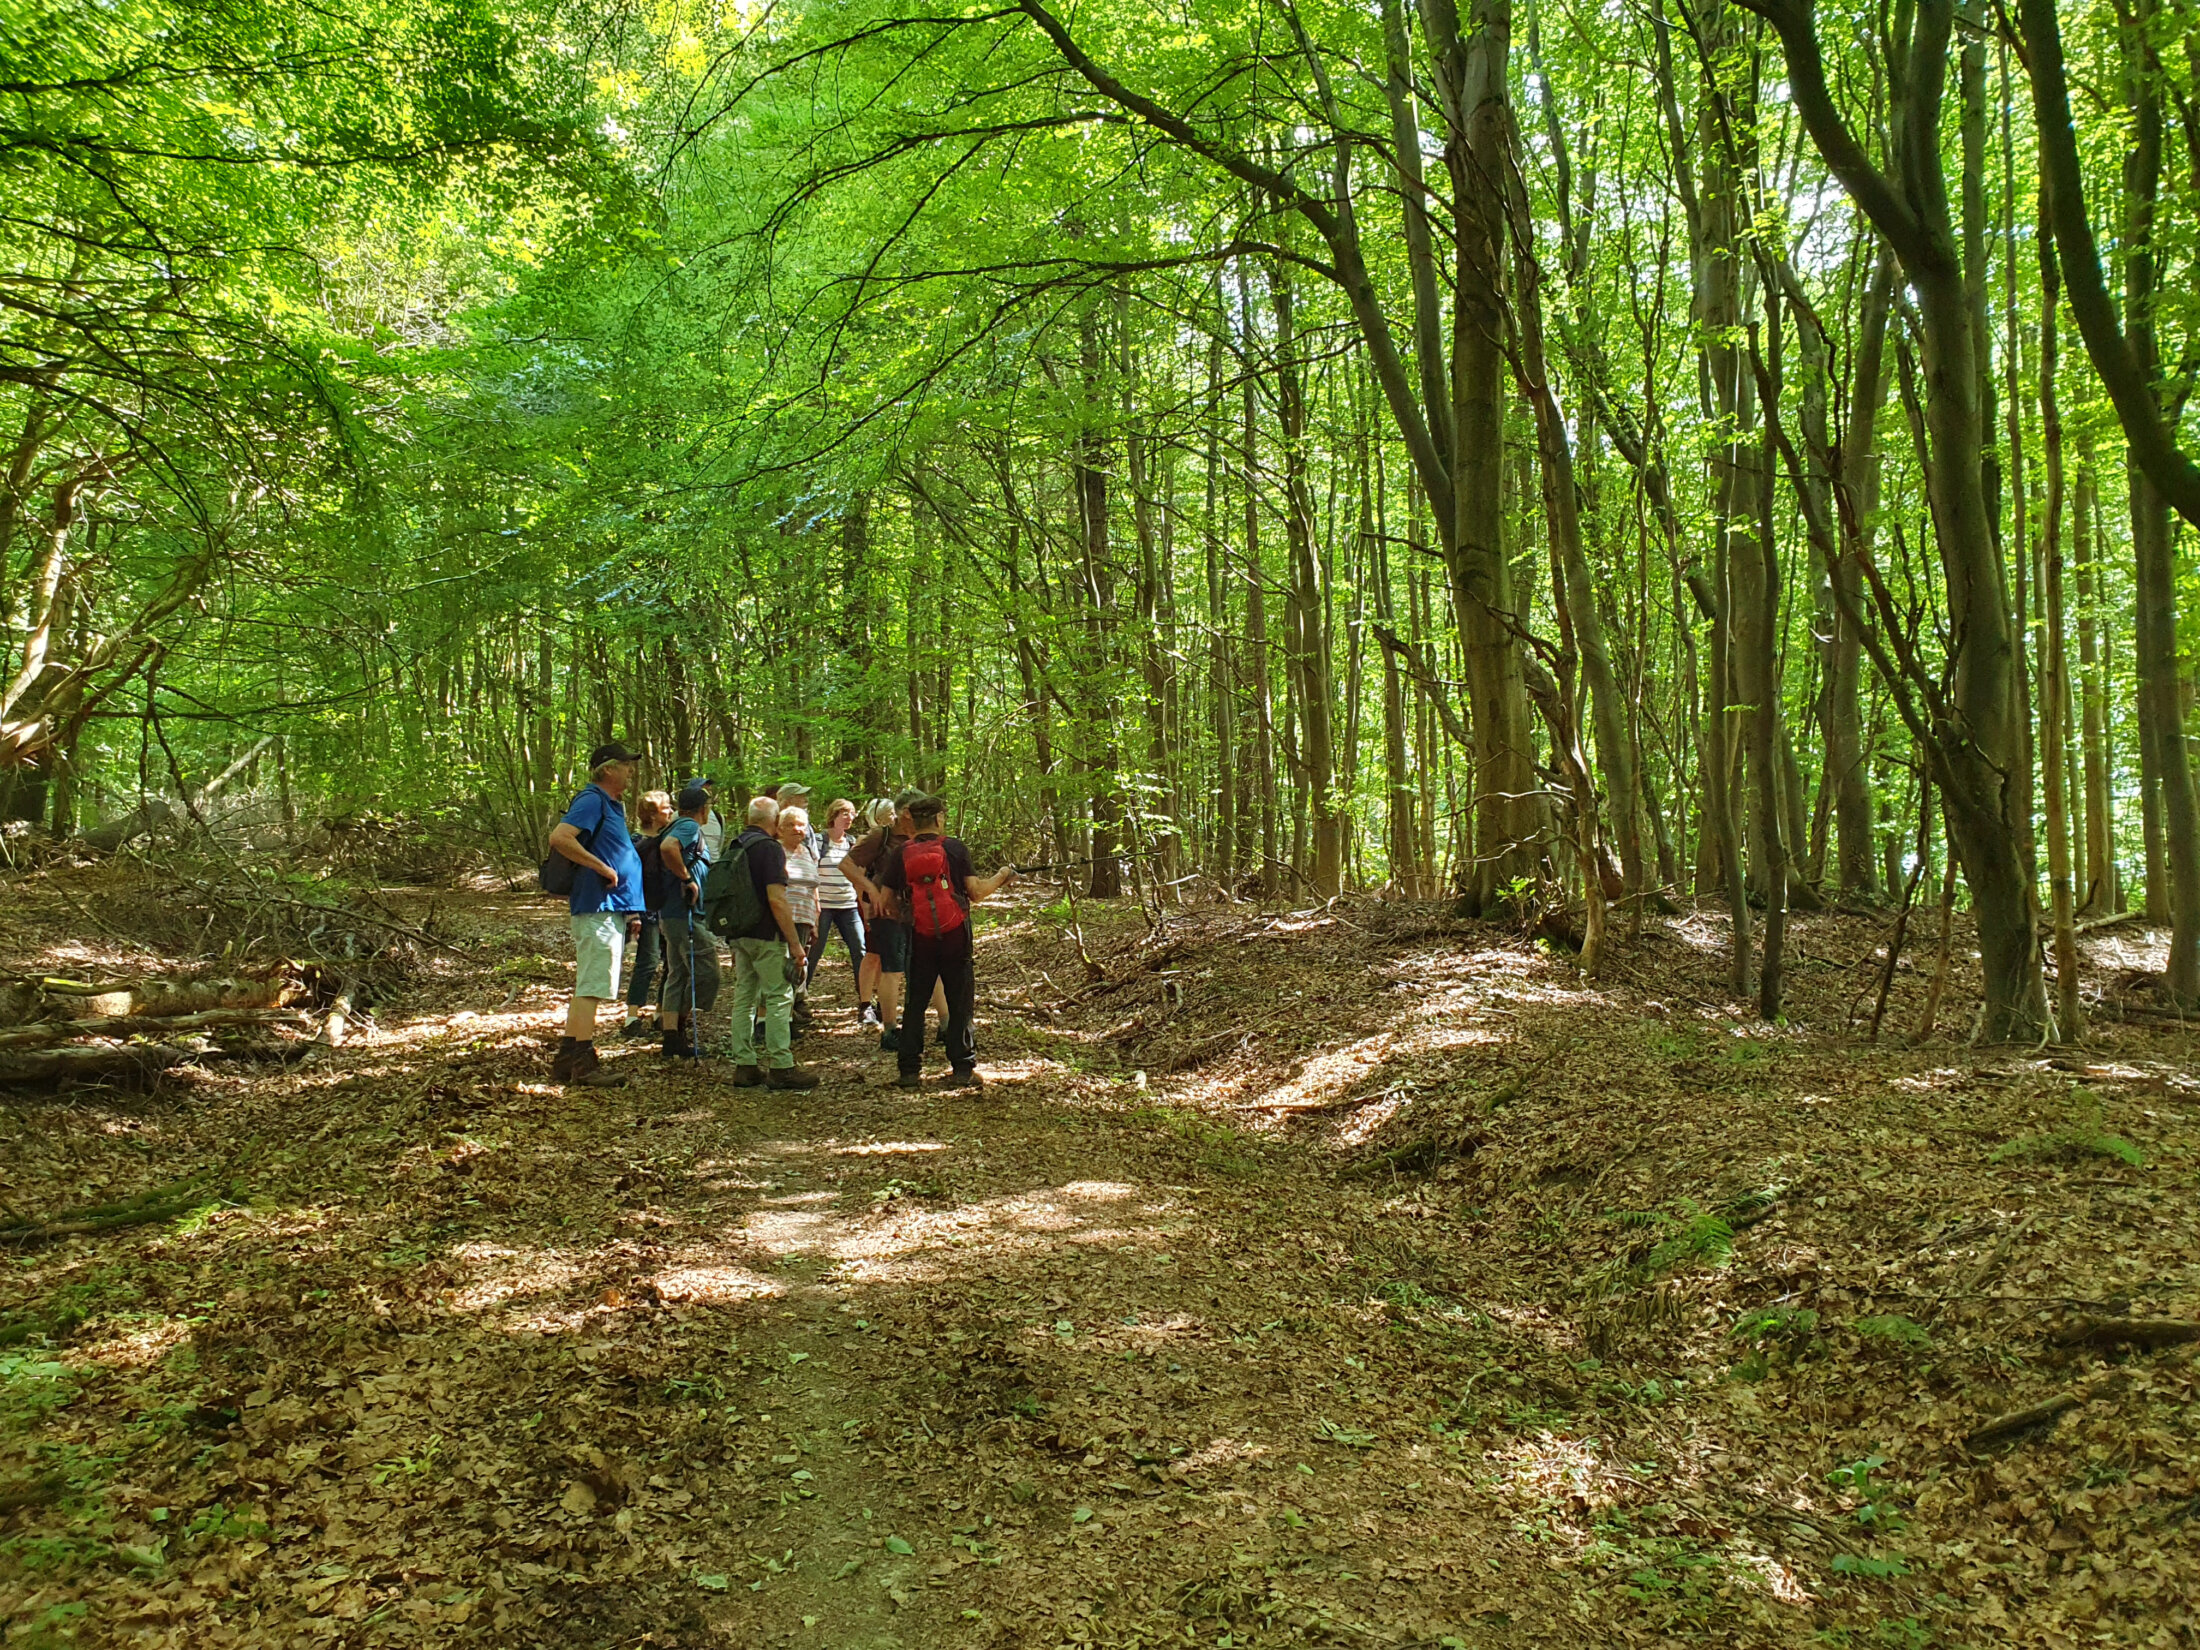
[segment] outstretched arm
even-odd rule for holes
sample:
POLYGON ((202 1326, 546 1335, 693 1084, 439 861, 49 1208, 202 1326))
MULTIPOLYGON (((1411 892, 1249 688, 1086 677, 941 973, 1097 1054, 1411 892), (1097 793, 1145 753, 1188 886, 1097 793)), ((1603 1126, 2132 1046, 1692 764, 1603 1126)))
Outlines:
POLYGON ((1015 878, 1016 873, 1013 865, 1004 865, 989 877, 969 876, 965 879, 966 892, 973 903, 981 901, 990 896, 1015 878))

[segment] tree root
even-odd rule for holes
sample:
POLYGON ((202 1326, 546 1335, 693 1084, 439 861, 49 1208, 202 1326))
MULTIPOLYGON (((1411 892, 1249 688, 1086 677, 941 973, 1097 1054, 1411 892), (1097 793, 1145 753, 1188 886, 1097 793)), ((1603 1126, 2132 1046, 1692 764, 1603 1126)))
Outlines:
POLYGON ((67 1238, 162 1222, 219 1200, 221 1195, 206 1179, 199 1178, 149 1190, 133 1199, 69 1211, 49 1221, 38 1223, 19 1222, 0 1226, 0 1244, 28 1246, 67 1238))

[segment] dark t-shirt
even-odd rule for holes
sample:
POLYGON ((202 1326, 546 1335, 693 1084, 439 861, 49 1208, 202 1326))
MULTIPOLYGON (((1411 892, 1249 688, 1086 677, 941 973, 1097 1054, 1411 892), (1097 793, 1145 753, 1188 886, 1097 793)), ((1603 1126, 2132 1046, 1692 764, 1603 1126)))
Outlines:
POLYGON ((770 906, 768 890, 773 884, 784 888, 787 883, 785 851, 777 841, 753 827, 742 830, 736 844, 746 852, 746 862, 762 913, 757 923, 735 938, 766 940, 783 939, 776 916, 770 906))
POLYGON ((892 851, 885 855, 873 879, 883 886, 894 890, 906 909, 908 884, 905 862, 906 852, 916 842, 931 838, 942 839, 948 863, 951 888, 957 902, 967 913, 970 906, 967 890, 967 879, 976 875, 969 849, 958 838, 941 838, 939 833, 925 833, 919 837, 896 843, 892 851))
MULTIPOLYGON (((890 850, 904 840, 895 836, 890 827, 872 830, 850 849, 846 859, 875 884, 881 884, 880 866, 890 850)), ((901 916, 898 907, 875 914, 882 919, 891 919, 901 916)))

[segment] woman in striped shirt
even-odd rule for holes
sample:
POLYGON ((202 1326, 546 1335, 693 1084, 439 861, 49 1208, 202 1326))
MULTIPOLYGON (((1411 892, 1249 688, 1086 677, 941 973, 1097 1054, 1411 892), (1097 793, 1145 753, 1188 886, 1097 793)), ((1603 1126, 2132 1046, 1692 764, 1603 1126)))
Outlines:
POLYGON ((831 803, 825 835, 819 842, 815 858, 817 873, 817 913, 815 936, 808 951, 805 984, 813 981, 832 933, 837 930, 843 939, 856 979, 860 1018, 870 1024, 876 1018, 870 1004, 862 999, 862 977, 865 954, 865 937, 855 889, 842 867, 856 840, 849 833, 856 812, 853 802, 841 798, 831 803))

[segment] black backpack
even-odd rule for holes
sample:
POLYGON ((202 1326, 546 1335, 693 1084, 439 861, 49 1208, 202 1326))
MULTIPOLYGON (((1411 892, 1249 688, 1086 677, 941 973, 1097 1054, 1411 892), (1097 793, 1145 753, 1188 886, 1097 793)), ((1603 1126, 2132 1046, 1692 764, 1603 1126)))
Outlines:
POLYGON ((768 905, 758 894, 748 861, 748 851, 755 841, 766 840, 760 835, 751 839, 744 830, 743 837, 727 844, 724 855, 710 867, 702 892, 701 907, 706 927, 715 935, 729 940, 743 936, 760 923, 768 905))
POLYGON ((661 854, 662 845, 670 834, 671 826, 641 843, 641 888, 646 909, 652 912, 661 911, 670 896, 669 873, 661 854))
MULTIPOLYGON (((545 895, 561 898, 569 897, 573 892, 580 867, 572 860, 552 848, 542 862, 538 873, 541 889, 545 895)), ((592 852, 595 831, 578 834, 577 841, 582 850, 592 852)))

